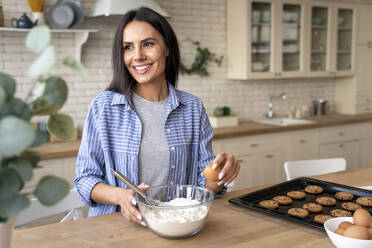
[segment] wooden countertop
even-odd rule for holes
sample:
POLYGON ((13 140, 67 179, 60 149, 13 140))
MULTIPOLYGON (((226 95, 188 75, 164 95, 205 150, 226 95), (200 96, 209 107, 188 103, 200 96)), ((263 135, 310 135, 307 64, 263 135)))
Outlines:
MULTIPOLYGON (((287 126, 276 126, 249 121, 240 123, 239 126, 234 127, 216 128, 214 130, 215 134, 214 139, 237 137, 252 135, 272 133, 306 129, 340 125, 357 123, 361 122, 372 121, 372 114, 354 115, 338 115, 329 115, 318 118, 309 118, 314 121, 315 119, 316 123, 303 125, 287 126)), ((78 141, 48 143, 34 149, 32 150, 38 152, 42 160, 43 159, 47 159, 58 158, 77 155, 80 145, 80 140, 78 141)))
MULTIPOLYGON (((92 248, 105 247, 115 248, 130 247, 160 247, 164 248, 202 247, 333 247, 325 232, 325 231, 306 226, 251 210, 238 207, 229 203, 228 199, 259 189, 259 187, 230 192, 223 197, 214 201, 205 227, 196 235, 188 239, 176 240, 165 239, 157 236, 148 229, 136 224, 128 222, 118 213, 73 221, 20 230, 13 232, 12 248, 50 248, 73 248, 88 247, 92 248)), ((314 178, 353 186, 372 185, 372 166, 319 176, 314 178)))
POLYGON ((310 120, 314 120, 316 123, 302 125, 282 126, 277 126, 259 123, 253 121, 243 122, 238 125, 239 126, 233 127, 215 128, 214 130, 215 134, 214 139, 237 137, 248 135, 252 135, 272 133, 289 131, 300 130, 315 128, 340 125, 346 124, 350 124, 363 122, 372 121, 372 114, 348 115, 334 114, 325 116, 308 118, 310 120))

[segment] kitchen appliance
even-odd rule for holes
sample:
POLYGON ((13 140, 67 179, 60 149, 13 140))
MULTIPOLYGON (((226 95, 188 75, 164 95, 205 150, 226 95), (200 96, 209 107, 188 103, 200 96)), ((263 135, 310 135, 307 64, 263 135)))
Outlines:
POLYGON ((327 101, 323 99, 317 99, 319 100, 314 100, 312 101, 313 107, 313 115, 318 116, 322 116, 326 115, 327 105, 327 101))

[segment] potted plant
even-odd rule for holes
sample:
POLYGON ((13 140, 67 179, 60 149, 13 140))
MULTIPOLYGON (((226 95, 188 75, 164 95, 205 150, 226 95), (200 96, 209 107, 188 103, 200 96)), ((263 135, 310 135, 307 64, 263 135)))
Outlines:
MULTIPOLYGON (((26 99, 23 100, 15 96, 16 82, 10 75, 0 72, 0 247, 9 247, 11 231, 17 215, 29 205, 29 197, 21 192, 26 182, 32 179, 34 169, 38 167, 39 157, 29 149, 45 143, 49 140, 50 132, 59 138, 67 141, 73 134, 74 126, 72 118, 67 115, 58 113, 66 101, 68 94, 68 88, 66 83, 61 77, 47 75, 56 62, 54 47, 50 45, 51 35, 50 29, 46 26, 38 26, 30 30, 26 38, 26 47, 39 56, 31 65, 28 71, 30 78, 34 83, 33 87, 26 99), (48 118, 47 124, 39 122, 36 128, 31 125, 31 119, 36 116, 44 116, 48 118)), ((50 206, 60 201, 69 192, 69 186, 66 180, 53 176, 45 176, 39 181, 33 194, 37 197, 42 204, 50 206)), ((71 57, 64 59, 63 63, 81 74, 85 76, 85 69, 71 57)))

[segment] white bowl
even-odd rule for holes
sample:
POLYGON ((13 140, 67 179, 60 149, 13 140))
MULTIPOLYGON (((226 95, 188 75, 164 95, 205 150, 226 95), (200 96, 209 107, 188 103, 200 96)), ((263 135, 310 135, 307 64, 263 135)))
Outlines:
POLYGON ((338 248, 372 248, 372 240, 364 240, 349 238, 335 233, 336 230, 341 222, 346 221, 353 223, 353 218, 351 217, 339 217, 337 218, 333 218, 326 221, 325 220, 324 226, 328 236, 334 245, 338 248))

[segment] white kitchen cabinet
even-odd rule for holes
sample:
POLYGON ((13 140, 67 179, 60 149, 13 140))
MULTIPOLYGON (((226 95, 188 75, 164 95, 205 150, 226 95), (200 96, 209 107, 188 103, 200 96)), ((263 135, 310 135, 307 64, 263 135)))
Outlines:
POLYGON ((236 0, 227 2, 227 77, 231 79, 252 79, 275 78, 310 77, 319 76, 324 77, 349 76, 354 74, 355 60, 357 13, 357 8, 351 5, 318 1, 286 0, 236 0))
POLYGON ((238 177, 236 178, 232 187, 233 190, 266 184, 284 181, 283 159, 282 144, 282 136, 277 134, 269 134, 267 135, 257 135, 233 138, 213 140, 213 149, 214 153, 222 152, 222 151, 233 154, 238 160, 241 167, 238 177))
POLYGON ((309 60, 308 76, 349 76, 354 74, 355 60, 356 35, 357 23, 357 9, 354 5, 350 5, 338 3, 330 3, 315 1, 311 1, 309 4, 310 17, 309 22, 311 27, 309 30, 310 43, 308 48, 310 62, 309 60))
POLYGON ((361 167, 366 166, 371 166, 372 164, 372 138, 368 138, 370 139, 364 139, 360 141, 360 148, 359 146, 360 151, 359 153, 360 159, 359 163, 361 167))
POLYGON ((24 193, 28 193, 33 192, 37 184, 41 178, 47 175, 52 175, 60 177, 66 180, 69 184, 71 188, 74 187, 74 181, 76 174, 75 170, 76 166, 76 157, 66 157, 62 158, 52 159, 41 160, 39 163, 40 167, 33 170, 34 174, 32 180, 26 183, 24 189, 21 191, 24 193))
POLYGON ((369 68, 372 63, 372 33, 365 30, 369 30, 372 22, 372 5, 359 5, 358 14, 356 45, 355 70, 355 77, 343 78, 336 78, 335 85, 335 108, 337 112, 347 114, 355 114, 372 113, 372 85, 370 81, 372 77, 372 70, 369 68))
POLYGON ((359 125, 359 129, 361 133, 361 137, 359 147, 359 154, 360 160, 359 162, 360 166, 368 166, 372 165, 372 122, 366 122, 368 123, 363 123, 359 125))
POLYGON ((317 159, 319 156, 319 132, 318 128, 313 130, 306 130, 290 132, 283 134, 285 136, 284 140, 285 161, 295 161, 300 160, 317 159))
POLYGON ((345 158, 347 166, 347 169, 350 169, 359 167, 359 156, 358 152, 359 146, 359 141, 351 141, 347 142, 340 142, 329 144, 324 144, 320 145, 319 150, 320 158, 332 158, 341 157, 345 158))
POLYGON ((256 79, 269 78, 294 77, 303 76, 305 68, 304 64, 305 24, 305 1, 299 0, 247 0, 235 0, 233 1, 227 1, 227 17, 228 21, 227 26, 227 77, 233 79, 256 79))
POLYGON ((324 128, 319 129, 319 144, 320 142, 319 150, 319 154, 320 158, 324 158, 341 157, 345 158, 347 163, 347 169, 359 167, 359 153, 358 155, 359 147, 359 140, 362 134, 360 132, 360 125, 341 125, 337 126, 324 128))

